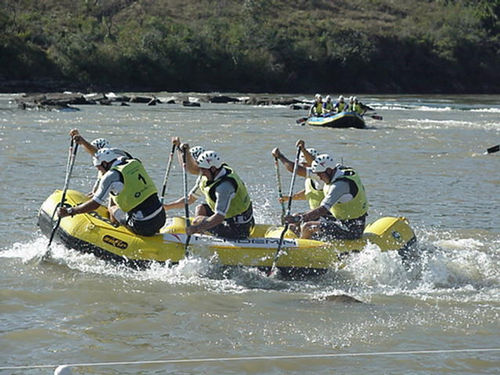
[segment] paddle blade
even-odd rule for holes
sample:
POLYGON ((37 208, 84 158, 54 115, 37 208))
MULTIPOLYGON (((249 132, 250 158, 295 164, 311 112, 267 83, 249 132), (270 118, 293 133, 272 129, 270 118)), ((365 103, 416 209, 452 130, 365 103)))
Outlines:
POLYGON ((494 153, 500 151, 500 145, 495 145, 497 146, 493 146, 487 149, 487 153, 489 154, 494 153))
POLYGON ((297 124, 301 124, 307 121, 308 119, 308 117, 303 117, 296 120, 296 122, 297 124))
POLYGON ((378 120, 383 120, 383 117, 379 115, 370 115, 371 118, 378 120))

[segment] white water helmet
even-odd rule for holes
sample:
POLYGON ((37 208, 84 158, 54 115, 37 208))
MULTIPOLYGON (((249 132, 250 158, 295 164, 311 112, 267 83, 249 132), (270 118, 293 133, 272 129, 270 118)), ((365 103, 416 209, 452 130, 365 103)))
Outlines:
POLYGON ((189 150, 192 156, 195 160, 198 158, 201 153, 205 152, 205 149, 201 146, 194 146, 189 149, 191 150, 189 150))
POLYGON ((344 102, 344 98, 341 94, 338 98, 339 103, 340 102, 344 102))
POLYGON ((98 150, 104 148, 110 148, 110 142, 103 138, 97 138, 92 141, 91 144, 93 146, 98 150))
POLYGON ((358 101, 357 97, 354 96, 353 99, 353 100, 356 104, 358 101))
POLYGON ((198 156, 197 161, 198 165, 200 168, 209 169, 212 167, 220 168, 221 167, 223 163, 221 159, 215 151, 209 150, 210 151, 205 151, 198 156))
POLYGON ((326 96, 326 101, 330 101, 331 100, 331 96, 329 95, 326 96))
POLYGON ((354 97, 352 95, 349 99, 350 102, 353 102, 354 101, 354 97))
MULTIPOLYGON (((309 152, 314 159, 318 156, 318 153, 316 149, 312 148, 307 148, 306 150, 309 152)), ((302 152, 301 151, 299 159, 299 163, 302 164, 306 163, 306 160, 302 152)))
POLYGON ((123 155, 117 152, 116 149, 110 148, 103 148, 98 150, 95 154, 93 158, 93 164, 94 166, 98 166, 105 162, 109 163, 110 162, 117 159, 123 155))
POLYGON ((328 154, 321 154, 316 157, 311 166, 311 169, 313 173, 319 173, 324 172, 329 168, 333 169, 337 166, 333 158, 328 154))

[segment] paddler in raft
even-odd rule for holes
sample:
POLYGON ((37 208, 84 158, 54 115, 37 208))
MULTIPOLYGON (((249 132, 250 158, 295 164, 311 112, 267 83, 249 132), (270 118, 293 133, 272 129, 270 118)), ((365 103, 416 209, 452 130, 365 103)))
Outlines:
MULTIPOLYGON (((195 217, 192 223, 187 229, 187 234, 201 233, 206 231, 217 236, 233 239, 242 239, 248 237, 255 222, 253 215, 252 203, 245 185, 239 176, 229 167, 222 160, 215 151, 205 151, 198 156, 196 162, 201 174, 200 178, 188 194, 188 203, 192 205, 202 194, 205 198, 206 204, 201 204, 196 207, 195 217)), ((165 210, 182 208, 184 204, 184 196, 172 202, 164 204, 165 210)), ((181 145, 187 150, 188 145, 181 145)))
POLYGON ((185 148, 189 148, 190 152, 186 154, 186 165, 187 171, 192 174, 199 175, 201 171, 196 161, 198 157, 202 152, 206 151, 203 146, 197 146, 189 147, 188 143, 181 144, 180 138, 177 135, 172 138, 172 144, 176 147, 178 156, 178 160, 181 168, 183 164, 182 158, 183 152, 181 151, 185 148))
POLYGON ((357 239, 362 237, 365 226, 368 204, 364 187, 359 176, 354 169, 337 164, 329 154, 321 154, 314 159, 310 170, 319 177, 325 184, 323 190, 325 196, 318 207, 305 212, 285 217, 286 222, 300 225, 300 237, 307 239, 320 239, 324 241, 335 239, 357 239))
MULTIPOLYGON (((300 176, 305 177, 305 188, 292 196, 292 200, 307 200, 311 209, 318 208, 324 197, 323 188, 323 183, 317 175, 313 173, 310 167, 315 158, 318 154, 317 150, 313 148, 306 148, 304 140, 298 140, 295 145, 301 149, 297 174, 300 176)), ((277 148, 272 150, 272 155, 277 159, 282 162, 286 169, 293 174, 294 162, 290 160, 277 148)), ((285 202, 290 198, 287 196, 283 196, 282 200, 285 202)))
POLYGON ((74 207, 59 207, 57 213, 62 218, 66 216, 86 213, 96 210, 100 205, 105 206, 107 199, 111 197, 109 211, 111 220, 125 226, 136 234, 144 236, 151 236, 158 232, 165 223, 166 215, 158 197, 156 186, 145 170, 141 162, 135 158, 128 159, 124 157, 113 148, 102 148, 93 155, 93 164, 102 174, 96 191, 91 199, 74 207))
MULTIPOLYGON (((104 138, 97 138, 93 140, 89 143, 79 132, 80 131, 76 128, 70 130, 69 134, 77 144, 81 145, 85 150, 92 158, 96 153, 97 151, 103 148, 112 148, 110 142, 104 138)), ((98 177, 91 191, 87 196, 92 197, 96 191, 98 187, 100 179, 103 174, 98 170, 98 177)), ((117 148, 113 148, 115 152, 125 158, 133 159, 132 155, 125 151, 117 148)))

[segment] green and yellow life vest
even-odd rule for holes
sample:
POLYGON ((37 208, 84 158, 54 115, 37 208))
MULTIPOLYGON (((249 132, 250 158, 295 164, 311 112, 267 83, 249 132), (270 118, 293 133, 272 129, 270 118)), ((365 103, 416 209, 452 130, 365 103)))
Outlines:
POLYGON ((125 163, 112 167, 111 170, 116 170, 123 176, 123 190, 113 198, 117 204, 124 212, 128 212, 137 207, 149 197, 157 192, 156 186, 145 170, 141 162, 135 159, 128 159, 125 163))
POLYGON ((339 102, 337 108, 338 112, 342 112, 342 111, 346 110, 346 103, 344 102, 339 102))
POLYGON ((333 102, 329 101, 331 102, 325 102, 323 106, 323 113, 328 113, 332 111, 334 107, 333 102))
POLYGON ((339 220, 347 220, 359 218, 367 213, 369 205, 366 196, 364 187, 357 173, 352 169, 343 167, 342 170, 345 174, 325 185, 323 189, 325 196, 326 196, 331 185, 338 181, 345 180, 350 183, 351 190, 353 193, 353 199, 347 202, 343 203, 338 202, 331 207, 330 211, 335 218, 339 220))
POLYGON ((319 115, 322 114, 323 111, 322 102, 318 101, 314 106, 315 110, 314 108, 315 114, 319 115))
POLYGON ((235 188, 236 192, 230 203, 229 209, 227 210, 225 218, 228 219, 241 214, 248 210, 250 208, 251 202, 250 197, 244 184, 240 178, 232 169, 227 166, 223 166, 227 173, 225 175, 211 182, 204 176, 201 178, 199 186, 205 197, 205 199, 210 208, 215 212, 216 200, 215 190, 218 185, 224 181, 230 181, 235 188))
POLYGON ((355 104, 350 105, 350 111, 357 112, 358 114, 362 114, 363 112, 363 110, 359 104, 355 103, 355 104))
POLYGON ((306 178, 305 183, 305 196, 308 201, 310 209, 314 209, 320 206, 321 201, 324 199, 324 194, 323 190, 319 190, 315 189, 313 180, 310 178, 306 178))

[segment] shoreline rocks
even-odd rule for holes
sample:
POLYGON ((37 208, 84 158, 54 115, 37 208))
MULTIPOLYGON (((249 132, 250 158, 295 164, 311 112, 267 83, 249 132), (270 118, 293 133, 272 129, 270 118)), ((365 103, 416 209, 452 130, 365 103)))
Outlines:
POLYGON ((144 104, 150 106, 160 104, 177 104, 185 106, 201 106, 201 103, 234 104, 257 105, 261 106, 278 105, 287 106, 293 109, 304 109, 310 105, 310 101, 289 97, 264 95, 262 96, 254 94, 241 98, 217 94, 173 94, 163 100, 163 101, 154 95, 136 95, 132 96, 99 93, 87 94, 67 92, 60 93, 41 93, 25 94, 15 100, 19 108, 28 110, 32 109, 41 110, 79 110, 70 106, 75 105, 112 105, 116 103, 119 105, 126 106, 130 103, 144 104))

